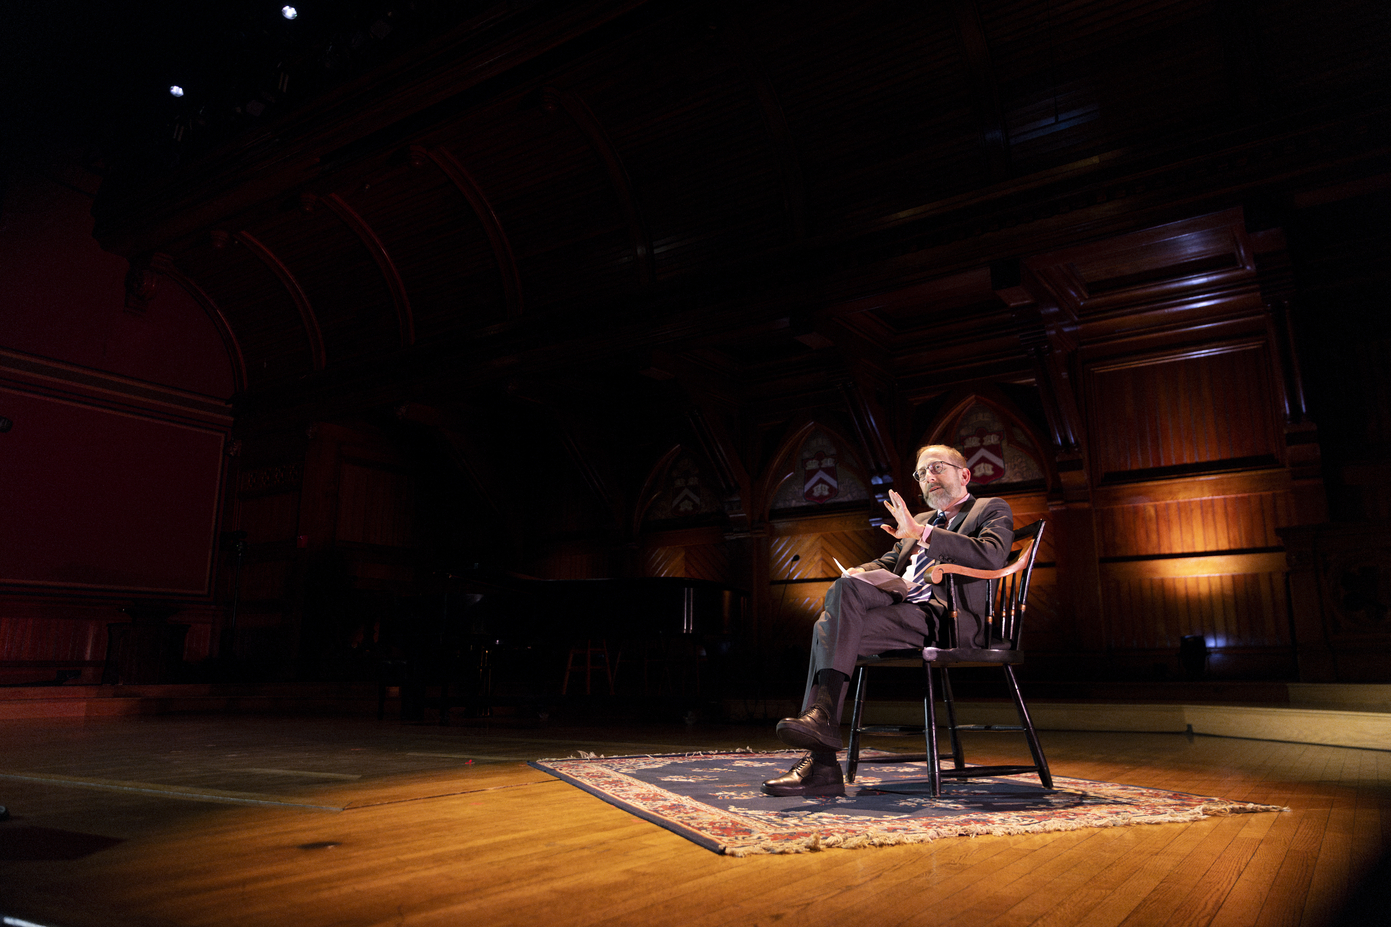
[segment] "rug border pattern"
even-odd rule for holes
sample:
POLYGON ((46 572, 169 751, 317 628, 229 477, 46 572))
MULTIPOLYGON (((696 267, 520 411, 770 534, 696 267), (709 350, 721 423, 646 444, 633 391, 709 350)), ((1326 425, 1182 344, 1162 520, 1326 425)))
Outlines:
MULTIPOLYGON (((948 837, 1050 833, 1092 828, 1165 823, 1188 823, 1215 815, 1289 810, 1278 806, 1233 801, 1166 790, 1054 776, 1054 791, 1136 803, 1138 808, 1162 798, 1173 807, 1157 813, 1113 813, 1108 815, 1058 816, 984 814, 963 817, 935 826, 910 817, 851 827, 834 815, 812 811, 805 825, 780 827, 760 826, 738 808, 724 809, 643 781, 625 771, 678 760, 723 757, 745 761, 795 758, 795 751, 696 752, 605 757, 585 755, 532 761, 528 764, 636 816, 667 829, 707 849, 729 856, 809 852, 829 848, 847 849, 923 843, 948 837)), ((1037 781, 1031 776, 1000 777, 1000 781, 1037 781)))

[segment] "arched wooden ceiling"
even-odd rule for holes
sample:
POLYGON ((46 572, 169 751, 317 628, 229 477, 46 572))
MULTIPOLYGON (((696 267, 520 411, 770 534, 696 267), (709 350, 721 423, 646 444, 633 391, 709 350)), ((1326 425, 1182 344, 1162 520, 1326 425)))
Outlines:
MULTIPOLYGON (((1389 64, 1386 20, 1374 2, 1240 4, 1217 0, 691 3, 625 2, 507 4, 160 178, 105 187, 95 209, 103 245, 193 285, 227 322, 246 394, 265 396, 384 365, 470 381, 621 359, 635 372, 656 348, 692 363, 781 377, 827 343, 893 371, 896 357, 916 365, 969 313, 975 343, 991 330, 1001 339, 991 369, 1028 366, 1005 289, 1048 285, 1026 267, 1033 256, 1253 202, 1285 204, 1305 189, 1384 171, 1389 64)), ((1132 266, 1071 267, 1073 275, 1108 274, 1122 286, 1207 277, 1178 249, 1137 283, 1132 266)))

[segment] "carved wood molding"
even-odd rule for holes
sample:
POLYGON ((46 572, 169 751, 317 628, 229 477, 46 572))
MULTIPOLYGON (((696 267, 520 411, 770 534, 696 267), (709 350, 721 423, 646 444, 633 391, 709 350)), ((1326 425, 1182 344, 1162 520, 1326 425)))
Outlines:
POLYGON ((299 312, 311 353, 314 371, 322 371, 326 365, 326 356, 322 334, 317 318, 307 295, 292 272, 274 252, 247 231, 240 231, 232 237, 246 247, 266 265, 280 281, 299 312))
POLYGON ((1237 208, 1158 226, 1094 243, 1031 256, 1024 260, 1031 279, 1043 287, 1071 321, 1081 322, 1119 311, 1131 316, 1139 308, 1153 306, 1166 308, 1188 302, 1207 301, 1234 288, 1252 289, 1256 272, 1253 248, 1246 232, 1243 211, 1237 208))
POLYGON ((231 362, 235 392, 241 394, 248 388, 248 378, 244 353, 229 321, 214 299, 200 286, 180 269, 170 256, 158 253, 151 256, 151 267, 171 280, 188 294, 206 313, 217 331, 231 362))
POLYGON ((893 451, 894 443, 887 433, 887 416, 869 389, 857 381, 842 382, 841 387, 851 419, 865 454, 871 484, 870 489, 877 501, 886 501, 888 491, 894 487, 894 474, 898 461, 898 455, 893 451))
POLYGON ((337 216, 354 231, 372 256, 378 267, 391 294, 398 322, 402 346, 409 346, 415 342, 414 323, 409 295, 397 267, 381 239, 371 227, 342 197, 335 193, 321 199, 337 216))
POLYGON ((1290 492, 1293 488, 1293 480, 1288 470, 1283 468, 1266 469, 1228 473, 1186 475, 1181 477, 1099 486, 1093 492, 1093 503, 1098 506, 1126 506, 1290 492))
POLYGON ((520 316, 524 310, 523 295, 516 259, 509 240, 496 213, 488 199, 470 173, 450 152, 440 147, 428 148, 413 145, 410 149, 411 164, 423 165, 427 161, 434 163, 468 201, 489 239, 498 268, 510 318, 520 316))
POLYGON ((679 456, 683 448, 681 444, 676 444, 663 454, 649 471, 641 489, 635 498, 630 528, 631 537, 635 538, 642 534, 642 523, 646 513, 661 495, 662 490, 660 484, 669 469, 679 456))
POLYGON ((289 489, 299 489, 303 479, 304 466, 302 461, 260 467, 241 471, 238 492, 245 493, 252 493, 270 490, 281 491, 289 489))
POLYGON ((133 314, 142 315, 147 311, 150 300, 154 298, 157 289, 158 275, 153 267, 151 255, 146 254, 132 259, 128 262, 129 268, 124 280, 125 298, 125 310, 133 314))
POLYGON ((609 482, 594 464, 591 456, 581 441, 571 420, 556 413, 555 420, 557 433, 572 463, 595 497, 609 514, 612 525, 622 525, 622 504, 620 499, 610 487, 609 482))
POLYGON ((743 488, 747 483, 747 477, 736 456, 724 428, 719 424, 698 404, 686 409, 685 417, 690 428, 713 467, 720 484, 721 494, 726 513, 737 526, 743 527, 747 520, 743 488))
POLYGON ((232 410, 229 403, 196 393, 159 385, 73 364, 0 348, 0 384, 49 398, 58 398, 97 408, 122 412, 161 421, 195 423, 199 426, 210 426, 225 433, 231 426, 232 410))
POLYGON ((627 222, 631 244, 641 284, 650 285, 655 279, 655 264, 650 233, 645 220, 638 207, 634 189, 626 167, 603 126, 585 101, 572 91, 548 87, 543 90, 543 105, 551 112, 563 111, 574 123, 604 165, 627 222))
MULTIPOLYGON (((813 533, 836 532, 870 532, 877 536, 879 529, 869 524, 862 512, 847 512, 824 514, 817 513, 801 514, 794 518, 782 518, 770 520, 768 524, 768 534, 769 538, 795 537, 813 533)), ((884 534, 884 546, 889 546, 895 541, 884 534)))
POLYGON ((1100 562, 1101 580, 1124 582, 1145 580, 1260 573, 1284 573, 1287 567, 1285 551, 1221 554, 1131 560, 1123 562, 1100 562))

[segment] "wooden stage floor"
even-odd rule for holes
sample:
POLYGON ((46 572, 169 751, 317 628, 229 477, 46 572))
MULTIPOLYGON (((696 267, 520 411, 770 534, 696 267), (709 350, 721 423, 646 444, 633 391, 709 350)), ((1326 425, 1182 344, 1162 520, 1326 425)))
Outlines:
MULTIPOLYGON (((461 722, 443 727, 361 719, 186 715, 88 720, 0 721, 0 800, 13 815, 0 825, 0 923, 68 927, 404 925, 522 924, 767 925, 863 924, 1076 925, 1310 925, 1370 923, 1342 913, 1346 901, 1391 845, 1391 752, 1179 734, 1044 733, 1044 745, 1056 773, 1288 806, 1289 812, 1216 817, 1196 823, 1124 827, 1039 835, 948 839, 924 845, 733 859, 716 855, 524 765, 538 757, 778 746, 767 726, 461 722)), ((1012 756, 1009 738, 967 745, 973 762, 1012 756)))

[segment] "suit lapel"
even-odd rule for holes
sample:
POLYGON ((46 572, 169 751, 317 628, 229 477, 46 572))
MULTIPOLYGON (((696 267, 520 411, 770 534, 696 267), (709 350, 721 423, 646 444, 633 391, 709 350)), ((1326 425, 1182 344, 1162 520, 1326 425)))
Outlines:
MULTIPOLYGON (((956 533, 969 533, 968 526, 973 528, 975 523, 972 519, 975 504, 978 500, 972 495, 968 495, 960 510, 948 521, 946 529, 956 533)), ((898 560, 895 571, 901 575, 906 575, 907 568, 913 552, 912 542, 905 540, 900 542, 898 560)))
POLYGON ((955 516, 948 521, 947 529, 956 533, 970 533, 966 530, 968 522, 973 528, 975 523, 972 519, 973 509, 977 501, 976 497, 969 495, 955 516))

